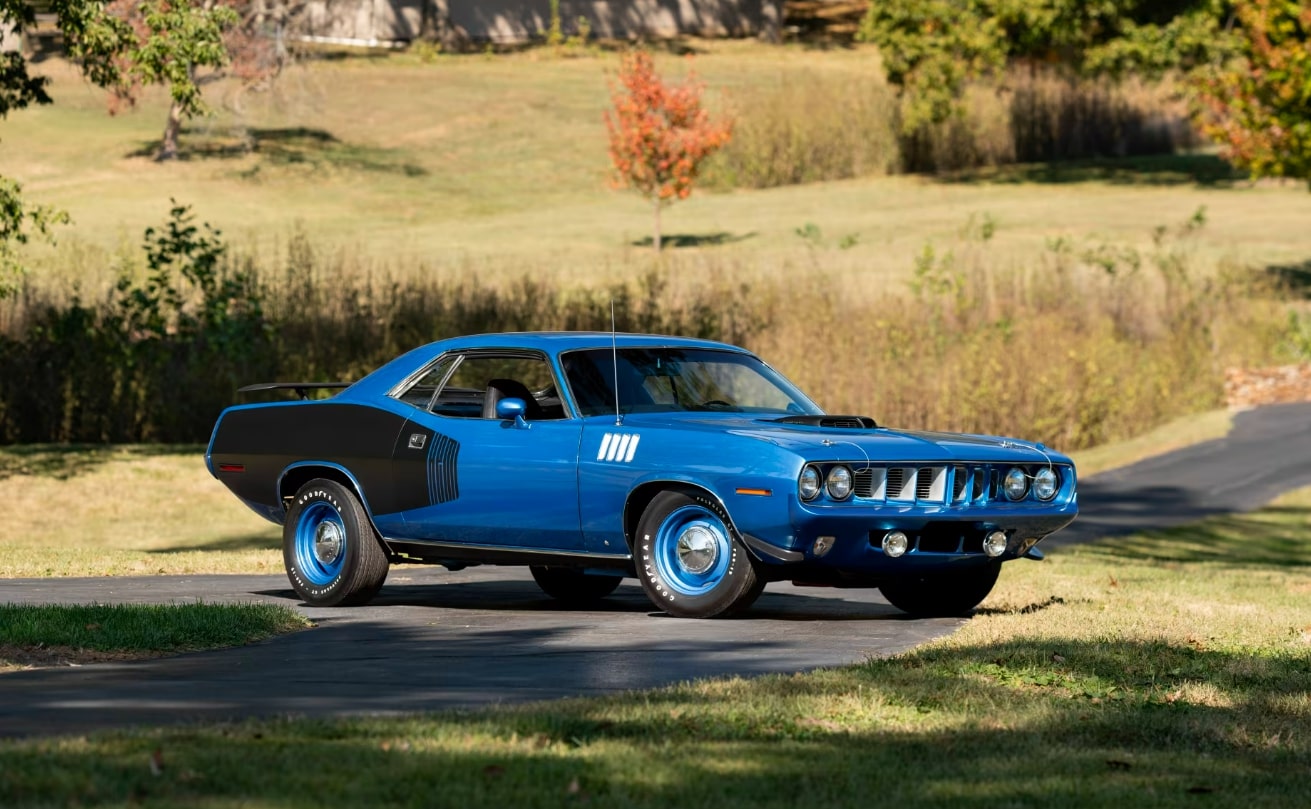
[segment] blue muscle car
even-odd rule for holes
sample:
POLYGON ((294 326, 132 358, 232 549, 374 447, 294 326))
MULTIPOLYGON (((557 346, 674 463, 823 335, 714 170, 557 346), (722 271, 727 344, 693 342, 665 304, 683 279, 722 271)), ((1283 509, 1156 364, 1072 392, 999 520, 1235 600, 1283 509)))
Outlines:
POLYGON ((1075 468, 1068 458, 1034 443, 995 437, 888 429, 863 416, 828 415, 786 379, 745 349, 705 340, 607 333, 484 334, 441 341, 410 351, 350 386, 282 383, 242 389, 341 387, 331 398, 234 406, 219 416, 206 457, 211 472, 258 514, 284 526, 283 559, 294 591, 310 605, 364 604, 378 592, 392 563, 437 563, 455 569, 477 564, 526 564, 547 595, 580 604, 610 595, 624 576, 636 576, 653 602, 672 616, 722 616, 748 608, 770 580, 843 587, 878 587, 894 606, 918 616, 967 613, 990 593, 1003 561, 1041 555, 1034 546, 1077 515, 1075 468))

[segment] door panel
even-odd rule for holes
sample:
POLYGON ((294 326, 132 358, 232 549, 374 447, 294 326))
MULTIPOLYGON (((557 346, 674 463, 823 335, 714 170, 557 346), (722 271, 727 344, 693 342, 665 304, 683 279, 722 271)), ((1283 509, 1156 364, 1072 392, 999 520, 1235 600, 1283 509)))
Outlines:
POLYGON ((582 548, 578 501, 577 462, 581 423, 575 420, 524 422, 483 419, 454 419, 430 416, 416 416, 407 424, 397 444, 395 461, 409 484, 427 486, 430 505, 404 512, 403 538, 513 547, 576 550, 582 548))

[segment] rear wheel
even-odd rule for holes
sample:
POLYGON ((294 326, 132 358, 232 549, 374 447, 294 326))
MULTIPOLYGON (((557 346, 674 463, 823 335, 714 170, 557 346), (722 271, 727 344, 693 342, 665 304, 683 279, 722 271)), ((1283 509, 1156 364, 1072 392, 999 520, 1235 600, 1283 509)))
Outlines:
POLYGON ((1000 562, 959 571, 919 576, 912 576, 881 584, 879 588, 885 598, 894 606, 917 617, 945 617, 966 615, 987 597, 997 581, 1001 567, 1000 562))
POLYGON ((530 570, 539 587, 549 596, 566 604, 581 605, 592 603, 609 595, 618 587, 622 580, 621 576, 589 574, 575 568, 539 566, 530 566, 530 570))
POLYGON ((387 557, 362 505, 352 490, 332 480, 315 478, 296 493, 284 526, 283 549, 285 566, 292 588, 307 603, 313 606, 361 605, 372 599, 383 585, 388 571, 387 557))
POLYGON ((756 573, 750 556, 729 529, 727 517, 717 503, 701 494, 667 491, 655 496, 639 520, 634 552, 638 576, 650 600, 673 616, 703 618, 729 615, 748 608, 763 591, 764 582, 756 573))

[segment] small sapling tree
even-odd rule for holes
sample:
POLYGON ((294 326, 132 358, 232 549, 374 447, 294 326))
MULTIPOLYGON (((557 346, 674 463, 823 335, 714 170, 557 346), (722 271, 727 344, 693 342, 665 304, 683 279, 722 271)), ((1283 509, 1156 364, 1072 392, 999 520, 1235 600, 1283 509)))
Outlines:
POLYGON ((680 84, 667 84, 657 75, 651 55, 641 50, 623 56, 619 73, 619 86, 612 91, 613 108, 605 114, 616 187, 632 187, 651 202, 654 214, 653 246, 658 255, 661 248, 660 214, 662 206, 689 196, 703 161, 728 141, 731 135, 731 121, 713 121, 701 102, 704 86, 691 75, 680 84))

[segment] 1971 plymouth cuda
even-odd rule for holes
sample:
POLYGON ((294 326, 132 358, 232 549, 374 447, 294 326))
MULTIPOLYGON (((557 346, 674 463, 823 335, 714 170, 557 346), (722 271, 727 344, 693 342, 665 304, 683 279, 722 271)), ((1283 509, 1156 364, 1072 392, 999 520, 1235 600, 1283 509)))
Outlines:
POLYGON ((990 593, 1004 561, 1041 555, 1034 545, 1073 520, 1077 512, 1075 469, 1070 459, 1035 443, 998 437, 888 429, 868 417, 827 414, 769 365, 742 348, 704 340, 607 333, 484 334, 441 341, 410 351, 353 384, 274 383, 242 389, 344 388, 331 397, 230 407, 219 416, 206 457, 211 472, 255 512, 282 526, 286 572, 297 594, 312 605, 362 605, 380 591, 391 563, 437 563, 453 569, 479 564, 526 565, 547 595, 580 604, 610 595, 624 576, 636 577, 654 604, 674 616, 711 617, 743 611, 771 580, 844 587, 878 587, 891 604, 917 616, 967 613, 990 593))

